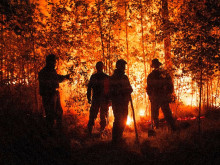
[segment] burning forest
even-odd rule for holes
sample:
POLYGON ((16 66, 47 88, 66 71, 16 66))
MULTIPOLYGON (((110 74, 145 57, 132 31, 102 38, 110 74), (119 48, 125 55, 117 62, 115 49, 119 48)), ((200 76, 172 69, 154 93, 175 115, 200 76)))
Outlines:
POLYGON ((219 163, 220 90, 220 14, 220 2, 211 0, 68 0, 2 0, 0 4, 1 46, 0 69, 0 98, 1 102, 0 113, 0 146, 0 164, 7 164, 108 164, 163 164, 167 163, 176 164, 215 164, 219 163), (111 144, 116 138, 123 138, 119 145, 111 144))

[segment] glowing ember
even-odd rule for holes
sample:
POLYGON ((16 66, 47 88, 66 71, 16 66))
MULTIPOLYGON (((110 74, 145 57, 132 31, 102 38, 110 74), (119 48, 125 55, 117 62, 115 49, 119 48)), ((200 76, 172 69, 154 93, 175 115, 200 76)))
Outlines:
MULTIPOLYGON (((194 120, 199 118, 197 117, 193 116, 195 117, 190 117, 178 118, 177 120, 183 121, 184 120, 194 120)), ((200 119, 204 119, 206 117, 202 116, 201 115, 200 119)))

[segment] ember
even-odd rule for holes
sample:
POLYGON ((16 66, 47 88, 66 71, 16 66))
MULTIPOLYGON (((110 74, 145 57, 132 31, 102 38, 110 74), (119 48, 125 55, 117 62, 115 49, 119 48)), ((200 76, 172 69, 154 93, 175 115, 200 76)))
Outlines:
MULTIPOLYGON (((197 117, 186 117, 182 118, 178 118, 177 120, 181 121, 184 120, 194 120, 199 118, 197 117)), ((206 117, 202 116, 201 115, 200 119, 204 119, 206 117)))

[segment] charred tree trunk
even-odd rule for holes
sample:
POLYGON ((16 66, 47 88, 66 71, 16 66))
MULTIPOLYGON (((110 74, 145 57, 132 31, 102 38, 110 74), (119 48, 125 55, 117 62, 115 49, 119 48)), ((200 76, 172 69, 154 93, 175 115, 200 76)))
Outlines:
POLYGON ((3 25, 4 17, 2 13, 1 19, 2 23, 1 24, 1 44, 0 42, 1 46, 1 50, 0 54, 1 52, 0 57, 0 84, 4 83, 3 82, 3 78, 4 74, 3 69, 3 60, 4 56, 3 58, 4 54, 4 38, 3 40, 4 34, 4 30, 3 32, 4 28, 3 25))
POLYGON ((10 85, 12 84, 11 77, 11 67, 9 67, 13 65, 13 64, 11 60, 12 58, 12 53, 11 55, 12 50, 11 49, 11 44, 13 43, 9 43, 8 49, 9 47, 9 52, 7 54, 7 78, 10 85))
POLYGON ((206 88, 207 92, 206 98, 207 102, 206 108, 208 109, 209 107, 209 81, 207 77, 207 90, 206 88))
POLYGON ((218 92, 219 88, 218 90, 219 84, 219 77, 218 75, 217 85, 215 97, 215 106, 217 106, 217 98, 219 94, 218 92))
POLYGON ((126 43, 127 57, 127 74, 129 78, 129 72, 130 64, 129 59, 130 61, 129 57, 129 53, 128 40, 128 29, 127 14, 127 2, 125 2, 125 17, 126 31, 126 43))
MULTIPOLYGON (((145 55, 144 42, 144 36, 143 32, 144 34, 143 29, 143 7, 142 0, 140 0, 141 14, 141 27, 142 41, 142 49, 143 53, 144 67, 144 87, 146 84, 147 79, 146 66, 146 59, 145 55)), ((146 106, 146 111, 147 109, 147 103, 146 92, 144 95, 144 102, 146 106)))
POLYGON ((163 25, 164 41, 165 58, 165 64, 166 68, 170 68, 172 66, 171 59, 171 43, 170 36, 169 19, 168 2, 168 0, 162 0, 162 15, 163 25))
MULTIPOLYGON (((100 35, 102 48, 102 59, 105 64, 105 52, 104 43, 104 39, 102 25, 100 14, 100 6, 101 2, 98 0, 98 23, 100 35)), ((106 72, 106 68, 105 66, 105 70, 106 72)))
POLYGON ((202 58, 199 58, 200 72, 200 80, 199 85, 200 89, 199 90, 199 106, 198 121, 198 131, 200 135, 201 131, 201 119, 200 121, 201 114, 201 110, 202 106, 201 108, 202 104, 202 88, 203 80, 202 82, 203 78, 203 71, 202 66, 203 66, 202 62, 202 58))
POLYGON ((193 100, 194 92, 194 88, 193 81, 191 81, 191 90, 192 88, 191 97, 192 97, 191 102, 191 110, 193 106, 193 100))
POLYGON ((37 113, 39 110, 39 108, 38 104, 39 106, 38 101, 38 95, 37 88, 38 90, 37 85, 37 77, 38 71, 36 65, 36 60, 37 62, 36 58, 35 45, 35 39, 32 31, 31 33, 33 45, 32 46, 33 53, 34 67, 34 93, 35 101, 36 109, 37 113))
POLYGON ((111 16, 112 12, 112 0, 111 1, 111 5, 110 10, 109 23, 110 21, 109 25, 110 23, 109 27, 109 31, 108 46, 108 72, 110 76, 111 74, 111 67, 112 69, 111 64, 111 34, 112 20, 111 16))
POLYGON ((146 73, 146 60, 145 56, 144 43, 143 27, 143 9, 142 0, 140 0, 141 14, 141 27, 142 41, 142 49, 144 64, 144 82, 146 85, 146 76, 147 78, 146 73))
POLYGON ((210 84, 211 97, 211 101, 210 106, 213 107, 213 86, 212 82, 213 84, 212 78, 210 84))

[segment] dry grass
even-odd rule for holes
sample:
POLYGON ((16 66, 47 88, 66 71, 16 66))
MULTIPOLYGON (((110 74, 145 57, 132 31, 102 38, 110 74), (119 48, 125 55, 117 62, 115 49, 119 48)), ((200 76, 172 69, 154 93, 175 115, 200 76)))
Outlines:
POLYGON ((220 122, 219 117, 220 113, 219 109, 206 113, 205 119, 201 119, 201 133, 198 132, 198 120, 184 121, 178 121, 179 130, 174 133, 167 128, 166 123, 162 123, 160 129, 156 131, 156 137, 148 137, 149 123, 139 123, 138 128, 140 143, 139 145, 135 143, 135 134, 132 128, 126 128, 124 134, 125 142, 119 146, 112 146, 110 142, 111 140, 111 130, 109 127, 103 136, 99 136, 98 132, 99 126, 95 126, 93 137, 88 137, 86 133, 86 127, 87 121, 82 121, 75 115, 64 115, 64 129, 61 131, 56 129, 51 132, 47 128, 44 119, 40 116, 36 114, 28 115, 20 111, 11 111, 0 115, 0 165, 32 164, 54 164, 52 165, 61 164, 77 164, 81 165, 88 164, 92 164, 96 165, 103 164, 153 164, 208 164, 217 164, 219 161, 220 145, 219 141, 220 137, 220 122))

